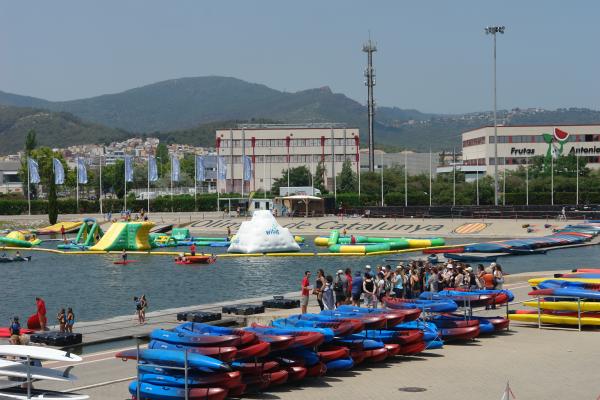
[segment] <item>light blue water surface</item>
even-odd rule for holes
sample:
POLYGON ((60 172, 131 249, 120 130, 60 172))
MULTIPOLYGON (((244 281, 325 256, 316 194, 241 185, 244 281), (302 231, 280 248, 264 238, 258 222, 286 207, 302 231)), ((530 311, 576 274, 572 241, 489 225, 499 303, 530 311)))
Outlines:
MULTIPOLYGON (((113 264, 119 255, 61 255, 23 250, 23 255, 33 255, 32 262, 0 263, 1 278, 0 315, 0 326, 7 325, 11 316, 18 315, 24 320, 35 311, 35 296, 41 296, 47 303, 49 323, 54 324, 54 316, 61 307, 73 307, 78 321, 88 321, 123 315, 133 315, 135 311, 133 297, 145 293, 149 301, 150 311, 155 310, 276 294, 299 290, 303 272, 310 269, 314 274, 320 267, 333 276, 338 269, 363 269, 366 264, 395 263, 384 260, 404 258, 408 255, 356 257, 254 257, 224 258, 211 265, 175 265, 171 257, 132 255, 128 258, 141 261, 126 266, 113 264)), ((506 272, 511 273, 595 266, 600 252, 597 246, 552 251, 545 255, 503 257, 498 260, 506 272)), ((311 244, 313 237, 306 237, 307 244, 301 251, 326 251, 311 244)), ((202 248, 214 252, 225 252, 223 248, 202 248)), ((465 239, 451 239, 449 244, 463 243, 465 239)), ((55 247, 57 242, 48 242, 45 247, 55 247)))

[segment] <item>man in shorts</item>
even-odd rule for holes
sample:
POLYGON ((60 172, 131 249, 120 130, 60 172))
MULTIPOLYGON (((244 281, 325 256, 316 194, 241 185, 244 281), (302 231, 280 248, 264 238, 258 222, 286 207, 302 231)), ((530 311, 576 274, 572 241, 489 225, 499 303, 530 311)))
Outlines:
POLYGON ((305 273, 302 281, 301 290, 301 311, 302 315, 307 313, 307 308, 309 299, 310 287, 310 281, 309 281, 311 273, 310 271, 305 271, 305 273))

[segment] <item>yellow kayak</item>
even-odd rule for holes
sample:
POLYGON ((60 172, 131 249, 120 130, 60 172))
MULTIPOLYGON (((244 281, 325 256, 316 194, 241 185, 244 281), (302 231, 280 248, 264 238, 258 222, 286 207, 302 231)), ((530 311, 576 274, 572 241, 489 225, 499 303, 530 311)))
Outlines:
POLYGON ((556 280, 568 282, 579 282, 596 284, 600 284, 600 279, 598 278, 560 278, 549 277, 545 278, 536 278, 528 280, 529 284, 532 286, 537 286, 542 282, 548 280, 556 280))
MULTIPOLYGON (((540 308, 547 310, 572 311, 578 311, 578 303, 574 301, 540 301, 540 308)), ((600 311, 600 302, 580 301, 581 311, 600 311)), ((538 307, 538 301, 527 301, 523 303, 526 306, 536 308, 538 307)))
MULTIPOLYGON (((541 322, 548 324, 574 325, 578 325, 578 320, 576 316, 560 316, 545 314, 541 314, 541 322)), ((525 322, 538 323, 538 316, 537 312, 532 314, 509 314, 509 320, 514 321, 525 322)), ((581 317, 581 325, 600 325, 600 318, 588 317, 581 317)))

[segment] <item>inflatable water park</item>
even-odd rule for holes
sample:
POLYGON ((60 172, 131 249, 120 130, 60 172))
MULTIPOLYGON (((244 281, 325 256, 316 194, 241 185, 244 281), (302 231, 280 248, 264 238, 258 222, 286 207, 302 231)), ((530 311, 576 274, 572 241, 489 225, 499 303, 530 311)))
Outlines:
POLYGON ((172 329, 156 329, 151 332, 149 346, 118 352, 115 357, 124 361, 132 360, 136 362, 137 378, 129 384, 129 393, 136 399, 221 399, 261 392, 289 383, 297 387, 308 381, 329 375, 351 370, 362 365, 377 365, 416 355, 454 343, 465 343, 484 336, 491 337, 509 328, 509 320, 503 316, 481 317, 473 316, 472 306, 465 315, 466 298, 479 305, 503 305, 514 299, 509 290, 467 291, 449 291, 434 293, 425 292, 416 299, 384 298, 387 309, 373 309, 347 305, 313 314, 298 314, 275 319, 268 325, 253 324, 242 328, 219 327, 203 323, 185 322, 172 329))
MULTIPOLYGON (((438 260, 436 254, 443 254, 446 259, 468 262, 496 261, 497 257, 505 256, 537 254, 563 247, 585 245, 596 238, 600 232, 600 222, 594 221, 571 225, 545 236, 519 239, 501 240, 460 245, 447 245, 443 237, 409 238, 380 237, 346 234, 341 234, 339 230, 332 230, 328 236, 316 236, 313 245, 326 251, 303 251, 307 244, 304 237, 292 234, 288 228, 282 227, 269 210, 256 210, 250 220, 243 222, 235 234, 221 237, 192 236, 189 229, 184 227, 163 226, 157 227, 152 221, 136 221, 114 222, 107 226, 90 217, 79 221, 66 221, 35 230, 14 230, 0 237, 0 249, 9 250, 27 249, 37 251, 46 251, 58 254, 99 254, 125 251, 145 254, 177 257, 181 255, 189 257, 188 248, 194 245, 203 256, 198 262, 209 263, 221 257, 272 256, 362 256, 404 253, 419 251, 431 255, 431 262, 438 260), (76 235, 68 240, 55 238, 63 232, 76 235), (227 251, 214 254, 214 248, 223 248, 227 251), (54 248, 51 242, 59 242, 54 248)), ((181 263, 193 263, 189 259, 177 260, 181 263)))

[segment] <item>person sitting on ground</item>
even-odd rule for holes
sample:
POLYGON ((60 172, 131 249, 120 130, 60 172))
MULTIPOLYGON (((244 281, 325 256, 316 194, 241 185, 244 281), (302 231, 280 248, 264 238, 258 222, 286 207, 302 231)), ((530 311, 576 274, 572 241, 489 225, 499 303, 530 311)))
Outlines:
POLYGON ((57 319, 59 326, 59 331, 61 332, 65 332, 66 320, 66 312, 64 308, 62 309, 61 309, 57 315, 57 319))
POLYGON ((70 306, 67 310, 66 319, 66 332, 72 333, 73 331, 73 327, 75 322, 75 318, 74 313, 71 307, 70 306))
POLYGON ((21 344, 20 343, 21 327, 19 322, 19 318, 18 316, 14 316, 10 326, 9 329, 10 338, 9 339, 10 344, 17 345, 21 344))
POLYGON ((326 282, 323 291, 323 302, 325 310, 335 310, 335 304, 333 287, 333 278, 330 274, 326 278, 326 282))
POLYGON ((20 251, 17 250, 15 254, 15 259, 17 259, 17 260, 22 258, 20 251))

